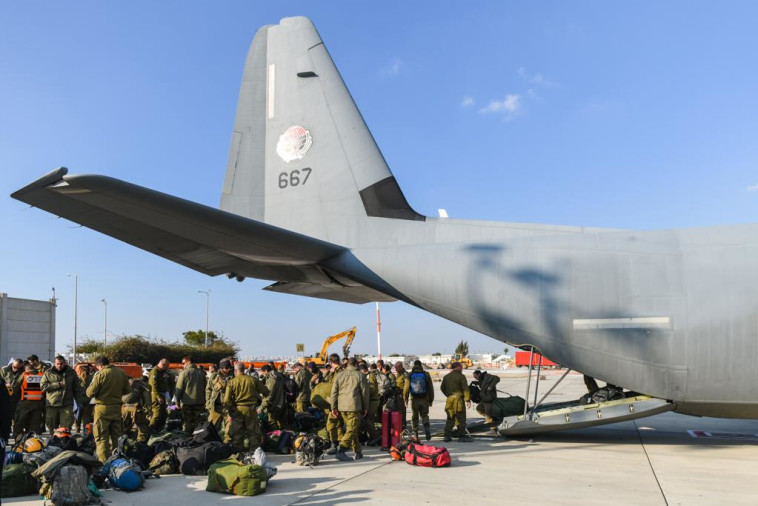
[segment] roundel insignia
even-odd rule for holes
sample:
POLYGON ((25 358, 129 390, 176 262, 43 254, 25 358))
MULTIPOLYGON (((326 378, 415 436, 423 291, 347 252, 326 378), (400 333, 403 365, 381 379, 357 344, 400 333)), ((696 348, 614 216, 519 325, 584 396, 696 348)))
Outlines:
POLYGON ((311 147, 313 141, 310 132, 301 126, 292 126, 285 131, 279 138, 276 149, 277 153, 284 162, 288 163, 294 160, 302 159, 311 147))

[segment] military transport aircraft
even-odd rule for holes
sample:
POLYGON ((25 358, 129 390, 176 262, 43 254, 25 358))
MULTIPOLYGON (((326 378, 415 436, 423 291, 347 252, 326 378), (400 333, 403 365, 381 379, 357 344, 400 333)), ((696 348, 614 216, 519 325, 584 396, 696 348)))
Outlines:
POLYGON ((509 344, 535 349, 557 363, 632 391, 625 402, 593 405, 593 411, 564 409, 555 420, 534 411, 505 423, 536 431, 604 423, 671 410, 696 415, 758 419, 758 237, 758 224, 675 230, 645 231, 458 220, 423 216, 409 206, 315 28, 307 18, 295 17, 259 29, 250 47, 244 70, 219 210, 105 176, 69 174, 61 167, 14 193, 12 197, 211 276, 224 275, 241 280, 247 277, 275 281, 265 290, 347 302, 403 301, 509 344))

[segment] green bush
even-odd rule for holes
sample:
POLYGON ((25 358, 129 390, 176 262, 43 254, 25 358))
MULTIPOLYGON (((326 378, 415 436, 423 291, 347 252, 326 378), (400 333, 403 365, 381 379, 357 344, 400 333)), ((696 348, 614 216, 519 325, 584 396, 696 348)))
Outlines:
POLYGON ((93 360, 98 355, 104 354, 113 362, 157 363, 161 358, 166 358, 171 362, 180 362, 184 356, 191 356, 195 362, 217 363, 223 358, 236 356, 239 350, 237 345, 224 339, 218 339, 207 348, 185 344, 169 343, 159 339, 152 339, 138 335, 136 336, 125 336, 108 343, 107 347, 95 341, 85 341, 77 346, 77 353, 88 353, 93 360))

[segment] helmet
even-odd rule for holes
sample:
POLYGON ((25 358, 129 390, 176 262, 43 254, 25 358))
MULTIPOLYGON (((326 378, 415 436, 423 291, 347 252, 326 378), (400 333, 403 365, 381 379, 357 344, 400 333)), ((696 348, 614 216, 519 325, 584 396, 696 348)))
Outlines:
POLYGON ((307 442, 307 436, 304 434, 299 434, 294 441, 293 445, 292 445, 294 450, 297 451, 302 451, 303 447, 304 447, 306 442, 307 442))
POLYGON ((60 438, 67 437, 71 437, 71 434, 68 428, 64 427, 60 427, 56 429, 55 428, 53 435, 55 437, 60 438))
POLYGON ((45 447, 41 439, 36 437, 32 437, 28 439, 23 443, 23 451, 29 453, 33 453, 41 451, 45 447))

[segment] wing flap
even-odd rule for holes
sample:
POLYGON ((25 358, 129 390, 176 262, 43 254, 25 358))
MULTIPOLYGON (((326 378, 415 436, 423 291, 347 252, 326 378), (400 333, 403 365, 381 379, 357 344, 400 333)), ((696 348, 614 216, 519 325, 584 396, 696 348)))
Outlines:
POLYGON ((392 302, 397 300, 397 299, 367 287, 363 286, 342 286, 334 284, 329 286, 316 284, 293 282, 278 282, 264 288, 264 290, 281 293, 305 296, 336 301, 358 304, 363 304, 371 302, 392 302))

